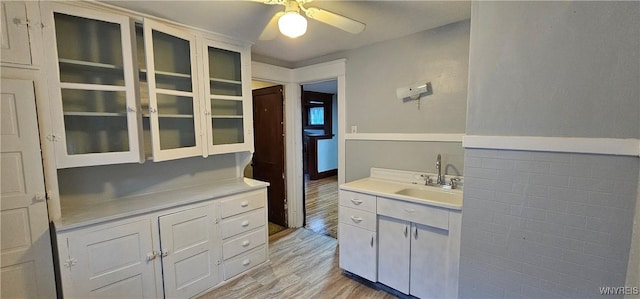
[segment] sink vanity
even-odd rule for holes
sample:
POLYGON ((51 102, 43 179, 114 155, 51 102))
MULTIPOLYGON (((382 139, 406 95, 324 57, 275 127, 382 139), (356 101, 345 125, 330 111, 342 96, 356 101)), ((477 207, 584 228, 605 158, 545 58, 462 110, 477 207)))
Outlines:
MULTIPOLYGON (((372 168, 370 177, 341 185, 339 193, 339 229, 340 267, 346 271, 375 283, 383 284, 400 292, 421 298, 457 298, 462 204, 462 191, 442 188, 446 186, 425 186, 425 175, 420 173, 376 168, 372 168)), ((446 176, 445 181, 455 177, 446 176)))

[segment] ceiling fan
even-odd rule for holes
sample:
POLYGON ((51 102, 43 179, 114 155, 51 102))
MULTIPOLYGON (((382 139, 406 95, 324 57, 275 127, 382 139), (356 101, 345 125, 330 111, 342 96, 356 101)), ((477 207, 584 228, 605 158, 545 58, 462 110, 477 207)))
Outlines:
POLYGON ((261 3, 272 5, 281 5, 285 6, 285 10, 275 14, 266 26, 259 38, 261 40, 271 40, 276 38, 279 30, 283 34, 292 38, 296 38, 306 33, 307 21, 300 13, 301 10, 307 17, 335 27, 350 33, 355 34, 362 32, 365 28, 365 24, 338 14, 314 7, 307 8, 303 6, 313 0, 252 0, 261 3))

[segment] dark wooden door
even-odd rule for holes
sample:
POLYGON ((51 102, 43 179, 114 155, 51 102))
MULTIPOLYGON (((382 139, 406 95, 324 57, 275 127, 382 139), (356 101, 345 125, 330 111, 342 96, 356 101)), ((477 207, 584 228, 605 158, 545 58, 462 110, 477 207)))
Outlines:
POLYGON ((258 180, 269 182, 268 193, 268 215, 269 221, 287 227, 287 221, 285 175, 285 162, 283 104, 283 86, 276 86, 259 89, 253 91, 254 140, 255 151, 252 162, 253 172, 253 177, 258 180))

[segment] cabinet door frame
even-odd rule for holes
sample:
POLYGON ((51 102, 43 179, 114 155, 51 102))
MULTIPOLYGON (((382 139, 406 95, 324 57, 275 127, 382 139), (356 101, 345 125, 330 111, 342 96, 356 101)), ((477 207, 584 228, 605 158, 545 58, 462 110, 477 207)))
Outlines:
POLYGON ((63 168, 94 165, 102 165, 122 163, 140 163, 144 161, 144 157, 142 145, 142 119, 139 111, 138 78, 135 70, 137 66, 135 54, 135 33, 132 28, 134 21, 126 16, 119 15, 75 6, 45 1, 41 3, 42 7, 42 19, 44 26, 44 43, 48 50, 44 52, 46 64, 51 106, 52 129, 53 133, 47 138, 53 142, 56 156, 57 168, 63 168), (56 37, 54 13, 58 13, 118 24, 120 27, 123 58, 123 74, 125 83, 124 87, 92 84, 62 83, 60 77, 59 61, 56 37), (67 151, 66 135, 62 99, 62 88, 101 91, 121 91, 125 92, 127 111, 126 111, 129 151, 80 154, 69 155, 67 151))
POLYGON ((408 221, 382 215, 378 215, 378 281, 405 294, 409 294, 410 288, 410 251, 411 223, 408 221))
POLYGON ((153 162, 163 161, 202 155, 202 137, 200 105, 201 99, 198 76, 199 78, 197 54, 196 36, 189 32, 172 27, 145 17, 143 21, 145 52, 147 72, 147 78, 149 101, 150 127, 152 143, 153 162), (160 144, 160 138, 157 94, 159 93, 156 85, 155 66, 155 59, 153 45, 153 31, 157 31, 169 35, 188 41, 190 49, 191 92, 174 91, 170 92, 166 91, 159 94, 163 94, 192 97, 193 101, 193 111, 195 146, 169 149, 161 149, 160 144))
POLYGON ((201 113, 204 118, 202 125, 202 130, 206 135, 206 145, 203 149, 203 157, 210 155, 246 151, 254 152, 253 127, 253 108, 251 100, 251 93, 250 56, 250 52, 247 47, 242 47, 215 41, 205 38, 198 39, 200 52, 199 55, 203 60, 201 64, 202 90, 201 113), (208 53, 210 47, 221 49, 240 53, 241 61, 241 68, 242 96, 210 95, 209 58, 208 53), (218 100, 227 100, 242 101, 243 117, 243 129, 244 139, 242 143, 214 145, 213 140, 212 116, 211 105, 213 99, 218 100))
POLYGON ((32 26, 27 6, 28 2, 14 2, 2 1, 1 5, 2 17, 2 58, 2 63, 22 65, 29 65, 33 64, 33 52, 29 44, 33 38, 30 26, 32 26))
POLYGON ((443 229, 416 223, 411 223, 411 249, 410 258, 411 262, 410 273, 410 294, 422 298, 448 298, 449 264, 449 231, 443 229))
MULTIPOLYGON (((125 220, 113 222, 106 224, 88 227, 66 233, 58 234, 59 259, 63 293, 64 297, 85 297, 92 291, 89 267, 91 257, 86 250, 87 245, 97 244, 118 238, 137 234, 139 238, 140 251, 136 253, 139 257, 139 266, 133 265, 117 270, 131 273, 138 269, 144 283, 145 298, 157 298, 162 292, 161 276, 159 287, 156 268, 159 268, 159 259, 153 257, 155 245, 153 223, 149 217, 143 216, 125 220)), ((104 273, 106 280, 110 280, 106 275, 114 275, 116 271, 104 273)))
POLYGON ((365 229, 341 222, 338 226, 339 230, 338 235, 339 241, 339 264, 341 268, 357 275, 371 281, 377 281, 378 275, 378 239, 376 231, 370 231, 365 229))
POLYGON ((208 289, 217 285, 221 282, 221 243, 217 203, 210 203, 196 207, 191 207, 187 209, 180 209, 173 212, 163 214, 158 216, 158 221, 160 244, 159 251, 162 261, 162 268, 165 296, 169 298, 174 297, 192 297, 208 289), (206 252, 208 252, 210 258, 209 263, 210 275, 188 283, 182 286, 177 286, 175 283, 180 280, 176 265, 180 262, 206 252), (183 248, 178 252, 174 251, 179 244, 176 244, 175 239, 176 235, 172 229, 175 224, 182 225, 198 219, 205 219, 207 227, 208 239, 204 240, 199 240, 198 244, 191 244, 187 247, 183 248))

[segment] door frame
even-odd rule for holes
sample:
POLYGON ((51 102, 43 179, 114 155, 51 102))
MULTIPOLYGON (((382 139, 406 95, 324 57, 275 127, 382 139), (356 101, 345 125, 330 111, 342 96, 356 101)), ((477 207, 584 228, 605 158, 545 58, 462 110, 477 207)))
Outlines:
POLYGON ((288 215, 288 220, 289 227, 300 227, 304 224, 303 199, 304 179, 302 159, 302 114, 300 86, 306 84, 331 80, 337 80, 337 94, 338 116, 337 132, 338 136, 338 184, 345 183, 345 155, 346 83, 346 58, 323 63, 292 69, 252 61, 252 79, 280 84, 284 85, 285 95, 285 160, 288 215))

